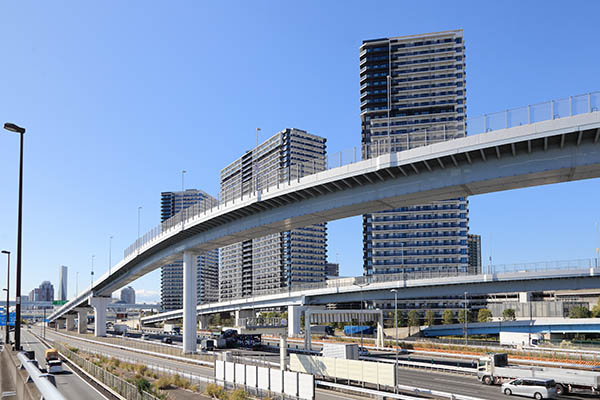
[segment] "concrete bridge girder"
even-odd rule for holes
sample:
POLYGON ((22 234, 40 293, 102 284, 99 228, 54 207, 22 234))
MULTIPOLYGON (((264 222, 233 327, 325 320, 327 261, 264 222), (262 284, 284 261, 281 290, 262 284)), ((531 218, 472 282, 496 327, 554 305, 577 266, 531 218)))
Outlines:
MULTIPOLYGON (((159 242, 141 249, 139 253, 125 259, 112 275, 99 280, 94 293, 104 295, 159 267, 171 259, 181 258, 181 252, 206 251, 245 239, 354 215, 446 198, 451 198, 496 191, 600 176, 600 150, 596 144, 600 125, 600 113, 590 113, 556 120, 542 122, 459 139, 398 153, 387 154, 340 168, 326 171, 300 179, 297 183, 262 193, 261 199, 265 207, 255 207, 259 197, 251 197, 234 205, 222 206, 213 214, 204 218, 200 217, 183 227, 170 229, 159 242), (445 158, 455 160, 446 167, 425 169, 415 174, 391 174, 392 178, 377 180, 357 186, 348 185, 347 189, 330 191, 320 196, 308 194, 302 203, 284 201, 277 207, 270 205, 269 200, 310 189, 315 186, 331 185, 336 182, 379 172, 396 171, 405 166, 422 168, 423 162, 445 158), (485 159, 464 161, 464 152, 487 150, 498 155, 485 159), (556 141, 561 135, 569 139, 560 141, 560 150, 556 141), (539 147, 542 140, 552 146, 539 147), (235 214, 241 210, 246 216, 235 214), (573 137, 578 137, 576 146, 573 137)), ((188 309, 183 320, 195 320, 195 314, 188 309)), ((73 304, 61 310, 58 316, 73 304)))

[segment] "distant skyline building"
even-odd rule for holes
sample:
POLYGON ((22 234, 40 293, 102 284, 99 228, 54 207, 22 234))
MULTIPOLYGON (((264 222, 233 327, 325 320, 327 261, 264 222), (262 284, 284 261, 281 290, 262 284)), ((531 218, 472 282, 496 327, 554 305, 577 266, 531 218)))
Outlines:
POLYGON ((120 300, 124 302, 126 304, 135 304, 135 290, 132 286, 127 286, 121 290, 120 296, 120 300))
POLYGON ((66 266, 60 266, 59 269, 59 274, 58 295, 57 300, 63 300, 61 301, 67 300, 68 294, 68 280, 67 282, 68 274, 68 267, 66 266))
MULTIPOLYGON (((363 41, 360 50, 360 97, 362 148, 363 158, 371 158, 386 153, 403 151, 443 141, 466 136, 466 97, 465 48, 462 29, 442 32, 363 41)), ((457 198, 363 215, 363 259, 365 275, 402 273, 437 272, 468 273, 468 202, 466 198, 457 198)))
POLYGON ((54 301, 54 288, 50 281, 43 281, 36 290, 34 288, 34 297, 36 297, 35 301, 50 301, 50 302, 54 301))
POLYGON ((468 243, 469 265, 469 274, 478 274, 482 272, 482 259, 481 254, 482 250, 481 243, 481 236, 474 234, 468 234, 468 243))
MULTIPOLYGON (((274 234, 233 244, 220 249, 219 296, 221 300, 271 293, 283 287, 292 287, 303 284, 325 281, 326 247, 326 223, 274 234)), ((229 201, 242 195, 250 194, 276 184, 324 170, 326 166, 326 139, 294 128, 280 131, 244 154, 220 171, 221 202, 229 201)))
MULTIPOLYGON (((213 250, 197 257, 197 298, 198 304, 209 302, 218 301, 218 290, 219 250, 213 250)), ((161 304, 165 311, 183 308, 183 259, 161 267, 161 304)), ((184 191, 166 192, 161 192, 161 222, 165 221, 186 208, 199 203, 210 207, 217 204, 217 200, 202 190, 188 189, 184 191)))
POLYGON ((329 263, 329 261, 326 265, 326 276, 329 277, 339 277, 339 263, 329 263))

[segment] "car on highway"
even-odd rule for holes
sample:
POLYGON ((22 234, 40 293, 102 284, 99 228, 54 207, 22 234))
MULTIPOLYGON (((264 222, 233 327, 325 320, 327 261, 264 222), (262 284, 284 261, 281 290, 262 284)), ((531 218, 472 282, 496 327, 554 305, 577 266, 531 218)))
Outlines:
POLYGON ((530 397, 540 400, 541 399, 557 398, 557 392, 555 380, 527 378, 529 379, 515 379, 502 384, 502 392, 507 396, 516 395, 530 397))
POLYGON ((149 334, 143 333, 145 334, 142 334, 141 338, 144 340, 151 340, 151 338, 149 334))
POLYGON ((173 342, 171 337, 163 337, 162 339, 162 343, 168 344, 172 344, 172 342, 173 342))

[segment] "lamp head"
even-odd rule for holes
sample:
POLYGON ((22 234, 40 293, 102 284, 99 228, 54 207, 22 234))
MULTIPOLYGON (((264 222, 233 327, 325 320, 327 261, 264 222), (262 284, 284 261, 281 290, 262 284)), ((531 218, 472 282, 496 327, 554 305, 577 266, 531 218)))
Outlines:
POLYGON ((11 123, 5 123, 3 128, 9 131, 18 133, 23 134, 25 133, 26 129, 18 126, 18 125, 11 123))
POLYGON ((6 254, 10 254, 10 251, 4 250, 2 250, 1 253, 6 254))

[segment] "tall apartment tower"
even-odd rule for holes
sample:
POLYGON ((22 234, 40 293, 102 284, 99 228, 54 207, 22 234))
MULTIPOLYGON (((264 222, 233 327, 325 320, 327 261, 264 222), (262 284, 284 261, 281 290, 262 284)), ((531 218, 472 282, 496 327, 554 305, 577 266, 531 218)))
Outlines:
POLYGON ((59 276, 58 295, 58 299, 56 300, 60 300, 62 301, 67 300, 68 290, 67 282, 68 272, 68 267, 66 266, 60 266, 59 271, 59 276))
POLYGON ((482 262, 481 253, 482 249, 481 244, 481 236, 474 234, 468 234, 467 238, 468 242, 469 271, 470 274, 480 274, 482 271, 482 262))
POLYGON ((124 302, 126 304, 135 304, 135 290, 132 286, 127 286, 121 290, 120 296, 120 300, 124 302))
MULTIPOLYGON (((465 48, 462 29, 435 33, 364 41, 360 48, 360 84, 362 149, 364 158, 374 157, 384 153, 402 151, 438 142, 466 136, 466 105, 465 48)), ((464 198, 458 198, 363 215, 363 258, 365 275, 403 273, 458 271, 462 273, 468 272, 467 234, 468 230, 468 201, 464 198)))
MULTIPOLYGON (((218 301, 218 250, 213 250, 197 257, 197 294, 198 304, 218 301)), ((183 309, 183 260, 178 261, 161 267, 161 299, 162 307, 167 310, 183 309)), ((195 204, 204 202, 209 207, 217 204, 217 200, 203 191, 194 189, 188 189, 183 192, 161 192, 161 223, 185 209, 195 204)))
MULTIPOLYGON (((319 224, 237 243, 220 249, 220 270, 219 281, 220 299, 230 299, 245 296, 269 293, 282 287, 292 287, 303 284, 325 281, 326 247, 326 224, 319 224)), ((228 201, 234 198, 254 192, 285 181, 324 170, 326 161, 326 139, 298 129, 285 129, 251 150, 221 170, 220 176, 221 192, 221 201, 228 201)))

